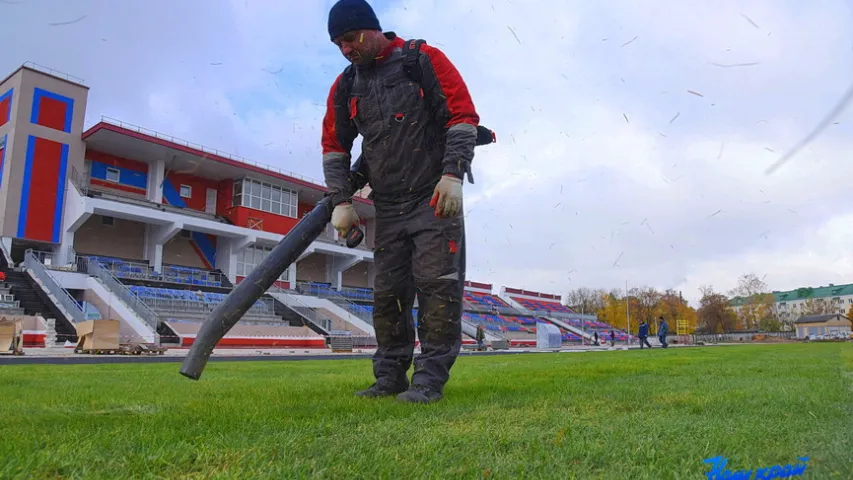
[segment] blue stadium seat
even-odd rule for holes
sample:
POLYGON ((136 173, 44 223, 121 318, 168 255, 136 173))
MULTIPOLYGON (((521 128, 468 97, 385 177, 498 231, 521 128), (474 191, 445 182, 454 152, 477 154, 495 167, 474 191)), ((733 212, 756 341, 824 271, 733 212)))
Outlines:
POLYGON ((558 302, 552 301, 515 297, 511 297, 516 301, 529 310, 538 311, 562 313, 575 313, 569 308, 558 302))
POLYGON ((218 273, 199 268, 169 265, 163 265, 160 273, 154 272, 153 267, 141 262, 131 262, 116 258, 101 256, 89 256, 109 269, 117 278, 136 279, 146 279, 199 286, 212 286, 221 287, 222 283, 218 273))
MULTIPOLYGON (((128 286, 129 290, 145 302, 145 300, 178 300, 193 303, 205 304, 209 306, 216 306, 225 300, 227 294, 210 292, 201 292, 201 296, 197 291, 180 289, 158 288, 142 286, 128 286)), ((263 302, 259 300, 252 306, 256 309, 267 311, 269 307, 263 302)))
POLYGON ((498 307, 511 308, 510 306, 497 296, 483 293, 466 291, 465 294, 465 301, 474 305, 487 306, 494 306, 498 307))

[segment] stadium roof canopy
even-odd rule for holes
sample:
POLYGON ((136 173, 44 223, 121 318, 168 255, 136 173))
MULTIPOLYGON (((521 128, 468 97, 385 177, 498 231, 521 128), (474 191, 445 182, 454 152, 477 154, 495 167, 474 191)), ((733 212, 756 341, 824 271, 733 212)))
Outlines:
MULTIPOLYGON (((297 191, 301 201, 312 204, 320 201, 327 189, 324 184, 314 179, 242 158, 234 155, 182 140, 171 136, 103 116, 100 121, 83 133, 83 139, 88 146, 101 152, 134 160, 148 162, 157 159, 165 159, 167 171, 188 173, 214 180, 235 179, 247 176, 263 181, 279 184, 286 182, 288 187, 297 191)), ((370 190, 366 189, 356 195, 354 203, 364 205, 356 210, 362 218, 370 218, 374 215, 371 201, 366 198, 370 190)))

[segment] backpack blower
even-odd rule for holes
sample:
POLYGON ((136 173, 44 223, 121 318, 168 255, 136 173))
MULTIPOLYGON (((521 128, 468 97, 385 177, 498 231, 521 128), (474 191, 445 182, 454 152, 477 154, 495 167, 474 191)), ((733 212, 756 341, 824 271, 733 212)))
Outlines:
MULTIPOLYGON (((331 218, 334 206, 328 193, 317 203, 315 207, 292 228, 260 264, 256 266, 242 282, 226 296, 225 300, 215 308, 199 331, 188 354, 185 358, 180 369, 181 374, 193 380, 199 379, 215 346, 231 329, 257 300, 261 298, 280 276, 322 233, 331 218)), ((349 184, 353 193, 366 186, 368 182, 362 156, 352 166, 349 176, 349 184)), ((493 131, 483 126, 478 126, 475 147, 496 142, 496 137, 493 131)), ((347 247, 356 248, 364 238, 364 233, 357 225, 345 234, 347 247)), ((469 164, 466 171, 470 183, 474 183, 469 164)))

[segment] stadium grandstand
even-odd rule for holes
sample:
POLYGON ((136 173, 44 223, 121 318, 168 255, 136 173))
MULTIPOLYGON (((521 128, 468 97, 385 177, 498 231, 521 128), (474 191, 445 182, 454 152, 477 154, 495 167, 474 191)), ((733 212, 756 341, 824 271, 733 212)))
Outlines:
MULTIPOLYGON (((2 249, 0 260, 0 314, 26 317, 24 339, 26 346, 74 345, 77 323, 100 318, 119 320, 121 342, 189 347, 207 316, 327 191, 321 182, 107 117, 84 129, 88 91, 82 80, 33 64, 25 64, 0 82, 0 190, 2 249)), ((365 191, 357 192, 354 203, 366 235, 362 245, 351 250, 330 226, 252 307, 218 345, 232 347, 326 348, 331 336, 348 336, 356 347, 375 347, 372 314, 374 208, 365 191)), ((612 327, 589 315, 580 315, 562 304, 559 296, 503 287, 497 295, 490 284, 466 282, 463 327, 466 344, 473 344, 478 325, 483 327, 488 342, 505 341, 510 347, 535 345, 537 326, 544 322, 558 326, 565 344, 588 343, 596 331, 605 339, 612 327)), ((619 341, 627 339, 625 332, 617 331, 619 341)))

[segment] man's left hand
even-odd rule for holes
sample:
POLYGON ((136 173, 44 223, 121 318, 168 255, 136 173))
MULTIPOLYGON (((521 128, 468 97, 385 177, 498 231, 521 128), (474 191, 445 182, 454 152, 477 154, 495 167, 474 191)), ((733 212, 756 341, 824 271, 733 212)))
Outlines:
POLYGON ((435 207, 436 216, 455 216, 462 210, 462 180, 452 175, 443 175, 441 179, 435 187, 434 194, 430 202, 430 206, 435 207))

